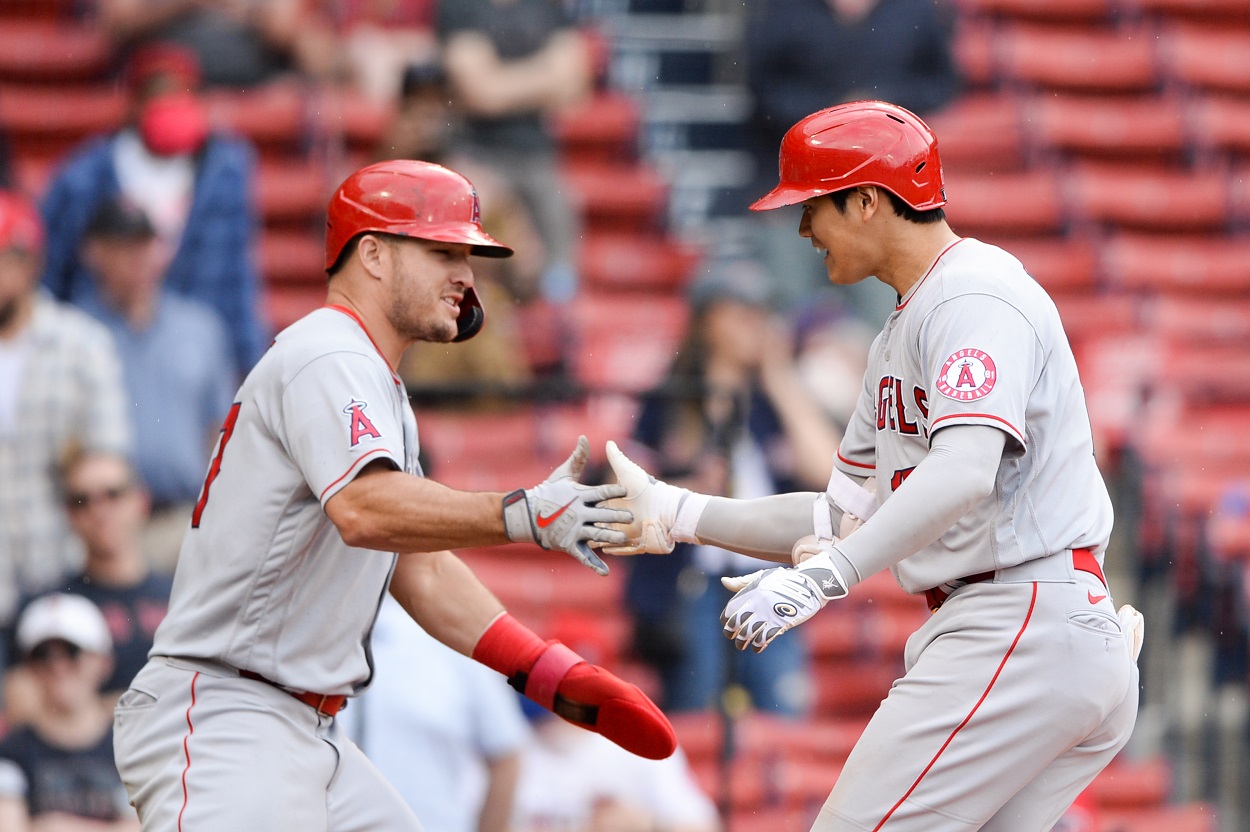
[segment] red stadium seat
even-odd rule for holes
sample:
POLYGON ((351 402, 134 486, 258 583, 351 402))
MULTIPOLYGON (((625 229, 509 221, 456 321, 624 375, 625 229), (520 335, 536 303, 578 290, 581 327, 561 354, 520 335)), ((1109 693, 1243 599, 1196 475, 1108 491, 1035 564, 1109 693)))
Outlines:
POLYGON ((1250 240, 1223 236, 1166 235, 1123 232, 1113 236, 1102 248, 1102 268, 1111 284, 1130 291, 1184 295, 1203 295, 1220 294, 1244 297, 1250 290, 1250 240))
POLYGON ((1017 98, 1001 94, 971 94, 960 97, 945 108, 925 119, 940 139, 940 149, 944 172, 995 173, 1020 170, 1024 163, 1024 144, 1021 124, 1022 114, 1017 98))
POLYGON ((326 286, 309 283, 269 284, 264 289, 264 303, 267 316, 273 326, 274 332, 279 332, 297 320, 325 304, 326 296, 326 286))
POLYGON ((1250 91, 1250 27, 1216 26, 1176 26, 1163 29, 1160 49, 1165 75, 1171 80, 1189 87, 1227 91, 1244 94, 1250 91))
POLYGON ((1058 151, 1080 157, 1139 160, 1178 157, 1186 146, 1181 104, 1171 98, 1096 96, 1068 96, 1048 95, 1034 97, 1026 111, 1027 125, 1042 150, 1058 151))
POLYGON ((952 41, 952 53, 964 83, 974 90, 991 86, 997 79, 997 63, 995 58, 994 41, 997 29, 993 23, 973 16, 964 15, 957 20, 952 41))
POLYGON ((240 134, 255 143, 263 152, 290 153, 299 151, 307 136, 305 117, 306 102, 304 90, 297 84, 275 83, 251 90, 215 89, 204 94, 211 121, 218 127, 240 134))
POLYGON ((300 284, 317 287, 325 292, 327 278, 324 266, 325 247, 322 235, 285 231, 267 230, 261 234, 259 242, 259 256, 261 273, 267 284, 300 284))
POLYGON ((81 0, 0 0, 0 15, 5 25, 16 20, 35 20, 69 22, 73 20, 81 5, 81 0))
POLYGON ((552 129, 564 158, 568 161, 624 162, 636 158, 638 149, 637 145, 640 120, 640 104, 631 96, 623 93, 603 91, 571 109, 563 111, 554 119, 552 129))
POLYGON ((1218 810, 1207 804, 1193 803, 1188 804, 1141 809, 1111 810, 1100 813, 1101 832, 1219 832, 1223 828, 1220 823, 1218 810))
POLYGON ((1054 22, 1080 22, 1088 24, 1109 20, 1117 8, 1117 3, 1112 0, 955 0, 954 4, 961 14, 983 16, 991 15, 1011 19, 1054 22))
POLYGON ((688 308, 684 297, 584 293, 573 302, 573 318, 577 331, 577 347, 573 352, 573 372, 578 381, 593 391, 633 393, 643 392, 661 381, 673 359, 686 327, 688 308))
POLYGON ((1094 295, 1082 294, 1056 294, 1052 296, 1055 302, 1069 340, 1075 343, 1094 336, 1127 334, 1136 331, 1140 325, 1140 300, 1132 295, 1099 293, 1094 295))
POLYGON ((262 159, 257 168, 254 184, 256 204, 260 216, 267 224, 302 223, 306 225, 314 224, 319 231, 331 190, 324 170, 320 165, 302 160, 290 160, 262 159))
POLYGON ((1228 152, 1250 157, 1250 99, 1239 97, 1221 95, 1196 97, 1186 108, 1185 115, 1189 143, 1199 151, 1212 152, 1228 152))
POLYGON ((1246 6, 1244 0, 1120 0, 1121 7, 1127 13, 1140 16, 1144 14, 1172 19, 1208 22, 1244 23, 1246 18, 1246 6))
POLYGON ((677 292, 683 289, 699 259, 699 252, 673 239, 650 234, 605 232, 588 235, 582 242, 579 261, 579 271, 585 288, 594 291, 635 291, 664 293, 677 292))
POLYGON ((1059 27, 1014 26, 1001 33, 999 45, 1001 71, 1008 81, 1037 88, 1090 92, 1144 92, 1158 87, 1153 33, 1141 28, 1106 30, 1059 27))
POLYGON ((127 104, 123 93, 111 86, 8 85, 0 86, 0 128, 11 138, 14 157, 31 156, 42 158, 55 158, 88 137, 117 128, 122 124, 127 104))
POLYGON ((665 178, 652 168, 642 164, 625 165, 589 163, 564 166, 563 173, 571 190, 574 204, 581 212, 589 228, 597 230, 632 230, 653 229, 662 224, 667 208, 668 184, 665 178))
POLYGON ((1161 755, 1141 760, 1130 760, 1119 756, 1099 774, 1090 786, 1088 793, 1101 808, 1126 808, 1163 805, 1168 799, 1172 781, 1170 764, 1161 755))
POLYGON ((952 227, 960 234, 978 236, 998 234, 1053 234, 1062 230, 1066 219, 1064 200, 1057 177, 1049 170, 1031 170, 1026 172, 981 174, 959 173, 946 177, 946 191, 949 201, 945 208, 952 227))
POLYGON ((315 127, 333 137, 341 137, 351 151, 373 152, 394 118, 395 110, 393 105, 381 104, 347 89, 328 89, 322 88, 312 103, 310 119, 315 127))
POLYGON ((66 22, 54 22, 46 20, 5 20, 0 26, 0 79, 7 80, 46 82, 79 82, 101 78, 107 70, 112 54, 111 43, 99 27, 66 22))
POLYGON ((1088 165, 1072 171, 1070 193, 1078 216, 1084 221, 1121 228, 1147 229, 1168 232, 1203 231, 1222 231, 1228 227, 1232 195, 1227 175, 1219 171, 1191 171, 1183 169, 1155 169, 1140 167, 1088 165), (1175 203, 1183 198, 1184 210, 1170 211, 1164 207, 1175 203))
POLYGON ((1012 240, 992 241, 1019 259, 1028 271, 1048 292, 1062 294, 1090 292, 1095 291, 1099 272, 1099 263, 1094 244, 1089 240, 1060 237, 1032 237, 1012 240))

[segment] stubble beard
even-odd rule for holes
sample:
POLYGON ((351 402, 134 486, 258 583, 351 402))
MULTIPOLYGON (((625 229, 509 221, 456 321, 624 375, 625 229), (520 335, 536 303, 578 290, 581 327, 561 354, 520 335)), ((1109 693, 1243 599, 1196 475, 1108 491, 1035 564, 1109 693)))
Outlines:
POLYGON ((389 315, 390 323, 405 340, 441 343, 449 343, 456 337, 456 330, 454 322, 450 325, 445 320, 436 320, 431 316, 421 316, 419 311, 422 305, 404 293, 400 293, 393 300, 389 315))

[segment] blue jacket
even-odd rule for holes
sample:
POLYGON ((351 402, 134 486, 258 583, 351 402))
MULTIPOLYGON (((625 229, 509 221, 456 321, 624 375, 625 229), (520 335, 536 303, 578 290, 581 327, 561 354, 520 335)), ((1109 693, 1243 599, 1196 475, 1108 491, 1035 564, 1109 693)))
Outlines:
MULTIPOLYGON (((198 300, 216 309, 228 326, 231 344, 240 377, 252 367, 270 343, 269 325, 260 319, 260 280, 256 263, 255 244, 259 226, 253 201, 255 153, 244 141, 215 134, 208 140, 199 157, 192 203, 179 247, 167 270, 165 288, 198 300)), ((57 298, 72 302, 95 294, 93 281, 79 257, 80 243, 97 205, 119 193, 120 187, 113 162, 113 135, 91 140, 68 159, 51 182, 41 206, 47 232, 44 284, 57 298)))

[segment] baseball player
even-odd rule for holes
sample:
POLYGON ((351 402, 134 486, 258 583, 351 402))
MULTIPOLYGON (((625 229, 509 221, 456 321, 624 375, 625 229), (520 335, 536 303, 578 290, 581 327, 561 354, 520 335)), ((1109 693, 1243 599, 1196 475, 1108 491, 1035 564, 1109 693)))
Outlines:
POLYGON ((469 256, 506 257, 513 252, 481 230, 478 197, 468 179, 424 161, 387 161, 355 171, 334 193, 327 209, 328 304, 284 330, 243 383, 226 418, 177 565, 168 615, 157 632, 149 659, 115 710, 115 761, 145 830, 420 830, 412 811, 345 735, 334 715, 372 680, 370 635, 386 591, 431 635, 496 670, 537 702, 643 756, 664 758, 676 747, 671 725, 643 693, 554 641, 544 642, 510 616, 448 548, 525 541, 567 552, 602 574, 607 569, 586 542, 622 543, 625 535, 594 524, 630 520, 628 512, 594 506, 625 489, 577 482, 588 452, 586 438, 545 483, 508 494, 458 492, 421 477, 416 422, 396 367, 405 348, 416 341, 463 341, 481 328, 484 313, 474 290, 469 256))
POLYGON ((836 457, 835 470, 825 494, 788 494, 747 501, 701 495, 652 480, 609 442, 609 458, 628 496, 605 503, 633 510, 629 547, 608 546, 609 553, 664 552, 676 541, 711 543, 791 565, 724 580, 736 592, 721 615, 727 637, 758 651, 882 568, 889 568, 905 591, 924 595, 933 614, 906 644, 906 674, 895 683, 858 742, 813 828, 822 832, 837 830, 1041 832, 1052 828, 1066 808, 1129 739, 1137 711, 1141 617, 1128 606, 1117 615, 1101 565, 1112 526, 1112 508, 1097 466, 1078 371, 1054 304, 1016 259, 999 248, 954 234, 944 219, 945 196, 937 140, 920 118, 892 104, 864 100, 823 110, 800 121, 783 136, 779 185, 752 206, 757 211, 802 204, 800 231, 821 254, 831 282, 847 286, 873 275, 897 292, 898 302, 872 348, 861 398, 836 457))

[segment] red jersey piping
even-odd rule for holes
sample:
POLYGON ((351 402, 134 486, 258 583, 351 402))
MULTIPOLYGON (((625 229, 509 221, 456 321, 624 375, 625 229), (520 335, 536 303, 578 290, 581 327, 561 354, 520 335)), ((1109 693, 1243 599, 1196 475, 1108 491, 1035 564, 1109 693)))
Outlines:
POLYGON ((1027 445, 1022 433, 1010 422, 1000 417, 994 415, 981 413, 956 413, 942 416, 932 422, 930 426, 930 436, 938 424, 945 420, 957 418, 973 418, 986 419, 996 421, 1004 425, 1010 429, 1015 436, 1022 444, 1027 445))
POLYGON ((968 238, 959 238, 949 244, 942 250, 922 277, 909 291, 906 298, 901 301, 896 307, 896 311, 903 309, 915 295, 920 286, 934 270, 944 255, 956 245, 968 238))
POLYGON ((348 307, 337 304, 326 304, 324 308, 337 311, 351 318, 362 330, 379 355, 387 365, 396 384, 401 384, 401 380, 380 348, 357 313, 348 307))
POLYGON ((184 757, 186 762, 181 778, 184 800, 178 815, 177 826, 178 832, 182 832, 182 821, 188 802, 187 777, 191 764, 189 749, 189 741, 194 732, 191 712, 196 703, 196 695, 195 686, 200 674, 198 671, 192 676, 190 688, 190 703, 186 712, 186 719, 188 730, 183 742, 184 757))

